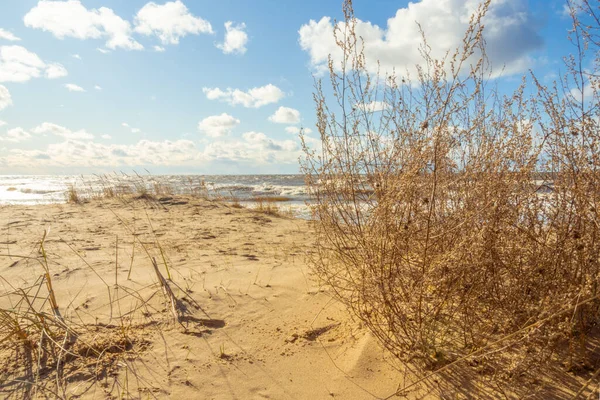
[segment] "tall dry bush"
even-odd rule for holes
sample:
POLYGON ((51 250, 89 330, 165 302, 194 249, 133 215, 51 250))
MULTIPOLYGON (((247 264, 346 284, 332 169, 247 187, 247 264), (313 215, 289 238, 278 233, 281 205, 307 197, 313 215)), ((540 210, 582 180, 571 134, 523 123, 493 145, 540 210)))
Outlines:
POLYGON ((515 92, 502 96, 494 85, 494 72, 486 57, 484 20, 490 1, 485 1, 473 16, 459 48, 436 60, 423 34, 422 61, 412 76, 402 71, 386 75, 369 73, 350 0, 344 4, 345 22, 336 25, 335 36, 343 58, 329 61, 329 88, 317 80, 315 98, 322 149, 305 148, 306 158, 303 165, 314 206, 317 234, 314 266, 316 273, 385 346, 400 358, 416 360, 418 365, 437 368, 506 338, 548 349, 564 340, 580 340, 597 323, 600 234, 598 214, 600 195, 599 177, 597 40, 587 25, 578 23, 584 14, 600 27, 594 8, 585 1, 576 4, 583 9, 572 13, 576 26, 572 34, 580 53, 566 60, 569 69, 561 84, 548 88, 538 82, 532 89, 536 96, 529 96, 525 78, 515 92), (593 72, 581 59, 593 51, 593 72))

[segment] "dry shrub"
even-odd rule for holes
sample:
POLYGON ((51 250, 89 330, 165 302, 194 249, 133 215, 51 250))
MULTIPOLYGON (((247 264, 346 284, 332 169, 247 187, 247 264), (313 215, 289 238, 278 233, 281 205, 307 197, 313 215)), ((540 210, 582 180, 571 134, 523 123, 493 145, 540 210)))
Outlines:
POLYGON ((317 234, 314 268, 318 276, 398 358, 414 360, 419 366, 435 369, 465 357, 474 358, 494 344, 510 351, 530 351, 532 347, 549 349, 565 341, 585 343, 585 334, 597 324, 600 229, 598 214, 600 197, 597 62, 593 59, 594 71, 585 73, 577 60, 592 50, 596 57, 597 41, 577 21, 585 16, 597 21, 586 1, 576 3, 586 12, 573 14, 576 30, 572 33, 581 53, 568 60, 569 72, 561 84, 549 89, 537 83, 537 96, 527 96, 526 78, 513 94, 502 96, 494 87, 492 71, 485 54, 483 19, 490 1, 485 2, 472 18, 461 47, 440 59, 434 59, 423 36, 422 61, 415 76, 369 74, 350 1, 345 1, 345 24, 337 25, 335 35, 343 57, 341 64, 329 59, 331 90, 317 80, 315 98, 322 149, 312 149, 305 143, 306 158, 303 165, 314 206, 317 234), (573 96, 577 88, 582 89, 579 99, 573 96), (379 112, 370 107, 384 103, 379 112))

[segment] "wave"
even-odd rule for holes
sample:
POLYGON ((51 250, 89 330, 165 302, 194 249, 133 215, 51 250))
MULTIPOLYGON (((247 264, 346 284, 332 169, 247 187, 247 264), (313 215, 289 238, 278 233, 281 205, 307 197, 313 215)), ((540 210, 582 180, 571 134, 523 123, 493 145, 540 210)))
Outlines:
POLYGON ((43 195, 48 194, 65 192, 67 190, 63 189, 37 189, 27 188, 26 188, 19 189, 20 192, 26 194, 38 194, 43 195))

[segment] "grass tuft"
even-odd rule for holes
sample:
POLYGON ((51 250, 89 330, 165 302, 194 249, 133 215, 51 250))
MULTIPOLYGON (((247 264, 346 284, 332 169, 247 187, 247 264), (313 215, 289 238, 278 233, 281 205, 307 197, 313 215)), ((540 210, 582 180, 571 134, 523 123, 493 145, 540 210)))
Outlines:
POLYGON ((66 194, 68 203, 79 204, 83 203, 82 202, 82 198, 79 193, 74 184, 68 185, 68 189, 66 194))

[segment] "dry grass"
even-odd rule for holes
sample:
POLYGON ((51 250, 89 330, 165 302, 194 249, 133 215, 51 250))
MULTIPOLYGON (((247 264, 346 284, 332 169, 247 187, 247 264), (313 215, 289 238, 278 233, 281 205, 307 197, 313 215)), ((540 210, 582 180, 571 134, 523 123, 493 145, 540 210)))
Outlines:
POLYGON ((252 198, 251 197, 250 201, 259 202, 268 202, 272 203, 281 202, 287 202, 292 200, 291 198, 284 196, 257 196, 252 198))
POLYGON ((238 198, 232 196, 229 201, 229 205, 234 208, 239 209, 244 208, 244 207, 240 202, 238 198))
POLYGON ((110 379, 122 394, 127 394, 130 390, 122 379, 118 377, 117 371, 125 368, 133 371, 132 360, 136 360, 138 352, 143 351, 147 343, 140 334, 123 325, 91 324, 82 325, 64 319, 52 303, 52 286, 46 275, 42 276, 35 285, 27 288, 19 288, 11 292, 3 294, 3 303, 8 301, 14 305, 9 308, 0 308, 0 323, 3 333, 0 343, 2 382, 3 393, 7 391, 15 398, 45 397, 50 398, 67 398, 67 386, 74 384, 92 387, 98 383, 110 379), (50 314, 46 311, 48 307, 54 311, 50 314))
POLYGON ((180 195, 219 201, 225 201, 229 200, 218 193, 216 189, 207 185, 203 179, 196 180, 190 177, 183 185, 157 181, 150 175, 141 175, 137 173, 130 175, 122 173, 118 174, 95 175, 95 186, 93 186, 83 177, 69 185, 66 192, 66 198, 68 203, 78 203, 93 199, 118 199, 124 202, 128 202, 132 200, 143 200, 151 203, 155 203, 164 198, 180 195))
POLYGON ((82 202, 82 198, 79 193, 80 192, 76 189, 75 185, 72 184, 68 186, 68 189, 66 195, 68 204, 69 203, 79 204, 82 202))
MULTIPOLYGON (((0 293, 0 385, 0 392, 8 395, 12 398, 71 398, 74 389, 79 395, 100 390, 106 397, 139 398, 142 393, 151 393, 152 384, 146 380, 138 361, 150 343, 146 338, 154 329, 160 331, 173 322, 184 330, 180 320, 186 311, 171 286, 171 269, 162 247, 154 235, 155 247, 144 244, 133 228, 128 228, 129 223, 116 216, 132 233, 133 252, 137 247, 142 249, 149 269, 157 278, 154 285, 140 285, 133 281, 119 282, 117 270, 118 260, 114 259, 115 269, 115 283, 108 283, 109 277, 102 277, 69 243, 62 243, 69 247, 91 273, 104 283, 107 303, 110 310, 108 319, 95 317, 95 322, 89 322, 89 310, 73 307, 72 301, 62 305, 53 288, 51 261, 45 250, 46 233, 30 256, 0 255, 39 266, 39 276, 32 285, 17 288, 0 276, 3 286, 10 289, 0 293), (169 278, 164 278, 153 254, 158 256, 169 278), (165 298, 161 301, 156 294, 162 292, 165 298), (127 299, 126 306, 120 303, 127 299)), ((132 252, 129 274, 133 265, 134 256, 132 252)))
MULTIPOLYGON (((599 73, 581 70, 577 61, 588 51, 596 56, 598 49, 594 30, 579 22, 580 17, 597 26, 596 9, 585 1, 575 4, 583 12, 574 12, 574 38, 579 54, 567 63, 568 72, 561 89, 536 85, 536 96, 526 97, 526 79, 511 96, 500 96, 489 82, 491 71, 485 52, 483 19, 490 1, 486 2, 473 17, 460 48, 440 60, 433 59, 423 37, 422 66, 415 77, 369 74, 360 39, 356 34, 351 0, 345 3, 346 24, 336 29, 336 38, 344 58, 341 66, 330 62, 330 89, 324 90, 321 80, 316 83, 317 126, 323 141, 319 152, 305 146, 307 183, 314 203, 317 237, 313 269, 337 298, 346 304, 393 354, 426 370, 442 371, 461 362, 482 363, 493 370, 502 370, 507 381, 556 360, 558 352, 567 359, 567 367, 588 362, 587 341, 598 320, 600 259, 600 126, 598 122, 599 73), (358 106, 381 100, 389 106, 377 114, 358 106), (594 89, 592 99, 571 95, 588 86, 594 89)), ((490 386, 503 380, 495 374, 490 386)))
POLYGON ((271 197, 256 197, 252 200, 256 203, 254 210, 268 215, 275 216, 284 216, 284 214, 280 208, 277 204, 278 201, 277 198, 271 197))

